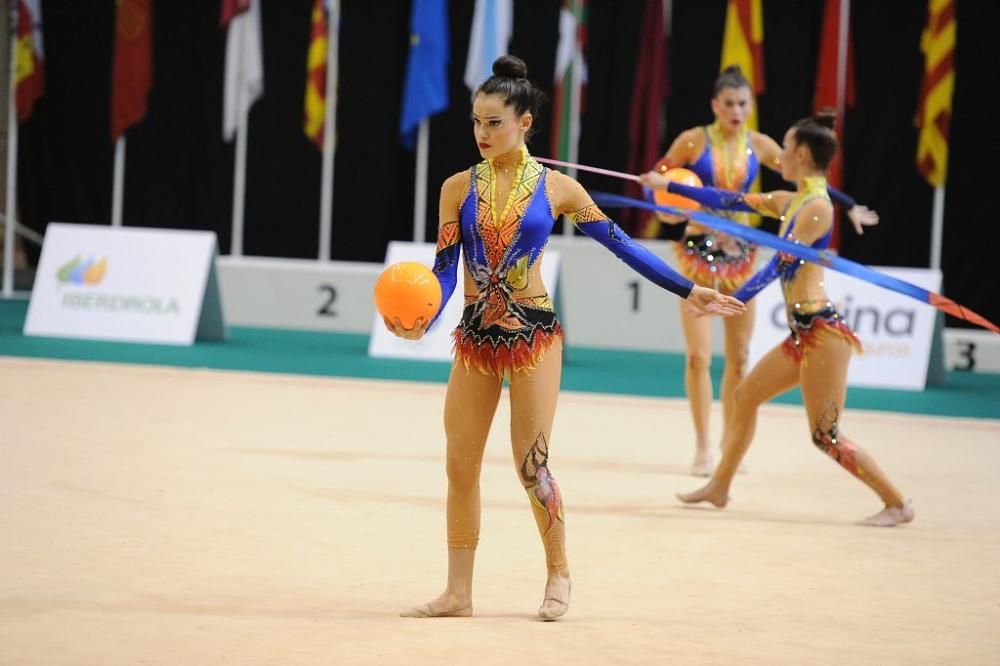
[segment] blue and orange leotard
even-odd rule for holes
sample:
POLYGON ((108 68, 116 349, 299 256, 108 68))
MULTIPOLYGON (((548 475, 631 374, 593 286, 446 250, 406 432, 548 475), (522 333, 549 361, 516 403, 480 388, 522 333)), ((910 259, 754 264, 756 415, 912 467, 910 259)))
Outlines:
MULTIPOLYGON (((792 288, 805 261, 783 253, 776 253, 769 262, 732 295, 745 303, 752 298, 774 280, 779 278, 786 305, 786 317, 791 334, 783 344, 784 351, 796 361, 802 361, 807 352, 817 343, 818 336, 831 333, 840 336, 861 352, 861 343, 842 316, 821 290, 818 297, 798 301, 792 297, 792 288)), ((796 219, 803 208, 816 199, 830 200, 825 177, 804 178, 804 185, 781 211, 774 210, 770 203, 770 195, 736 194, 712 188, 699 188, 670 183, 667 189, 717 209, 744 211, 777 218, 783 221, 778 236, 793 242, 798 242, 794 235, 796 219)), ((832 234, 832 227, 823 235, 809 246, 820 250, 828 248, 832 234)))
MULTIPOLYGON (((563 334, 551 299, 540 279, 540 260, 556 219, 545 186, 548 170, 532 158, 524 148, 507 202, 496 202, 496 171, 490 161, 483 161, 470 169, 469 185, 455 221, 442 221, 439 231, 434 270, 442 286, 442 310, 455 288, 461 248, 465 269, 465 304, 461 322, 453 333, 456 358, 485 373, 502 376, 534 367, 553 342, 563 334)), ((646 248, 634 242, 593 203, 569 214, 570 220, 582 231, 607 247, 628 265, 654 283, 686 299, 693 285, 646 248)))
MULTIPOLYGON (((697 284, 718 289, 724 293, 732 293, 752 275, 755 257, 755 245, 698 227, 689 227, 682 239, 676 243, 675 250, 681 272, 697 284)), ((698 175, 705 185, 733 192, 747 192, 758 175, 759 161, 752 145, 750 132, 744 128, 742 137, 737 141, 738 149, 730 151, 717 123, 705 127, 705 148, 696 160, 686 167, 698 175)), ((720 208, 704 211, 745 224, 750 224, 749 214, 720 208)))
MULTIPOLYGON (((756 245, 699 227, 689 227, 675 248, 682 273, 697 284, 716 288, 724 293, 733 294, 753 273, 756 245)), ((729 149, 718 123, 704 127, 705 147, 696 160, 685 166, 697 174, 704 185, 739 194, 748 192, 760 171, 760 160, 753 148, 751 132, 746 129, 736 143, 740 147, 733 151, 729 149)), ((745 212, 726 209, 706 209, 706 213, 734 220, 743 224, 750 224, 750 218, 745 212)), ((827 194, 847 211, 858 203, 849 196, 827 184, 827 194)), ((664 169, 674 165, 660 162, 664 169)))

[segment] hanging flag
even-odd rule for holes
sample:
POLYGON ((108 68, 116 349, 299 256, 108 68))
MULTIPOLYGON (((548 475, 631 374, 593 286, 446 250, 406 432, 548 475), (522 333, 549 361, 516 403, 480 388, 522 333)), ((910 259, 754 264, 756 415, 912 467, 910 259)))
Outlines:
POLYGON ((753 108, 748 124, 753 129, 757 129, 757 120, 756 97, 765 91, 763 60, 763 27, 762 0, 728 0, 724 30, 720 72, 731 65, 739 65, 744 76, 750 84, 754 95, 753 108))
POLYGON ((112 142, 116 141, 127 129, 141 120, 146 114, 148 94, 152 84, 152 11, 151 0, 117 0, 116 21, 112 83, 111 126, 112 142))
MULTIPOLYGON (((835 130, 838 138, 839 149, 828 167, 827 178, 830 184, 838 189, 842 187, 842 170, 845 129, 845 119, 846 108, 855 106, 854 68, 853 63, 853 45, 849 25, 847 29, 846 53, 841 54, 840 31, 841 27, 840 23, 842 4, 846 0, 826 0, 820 43, 813 108, 814 112, 828 107, 836 110, 835 130), (843 87, 843 100, 841 97, 839 64, 841 60, 843 54, 845 63, 843 87)), ((835 215, 834 233, 830 245, 835 249, 839 247, 839 215, 835 215)))
POLYGON ((239 120, 244 114, 263 94, 264 85, 260 27, 259 0, 222 0, 221 26, 227 29, 227 37, 224 90, 223 137, 224 141, 231 141, 235 136, 239 120))
POLYGON ((916 122, 920 129, 916 160, 918 169, 931 186, 942 187, 946 181, 948 157, 948 141, 955 73, 954 62, 957 27, 955 12, 955 0, 930 0, 928 7, 928 17, 921 39, 921 50, 925 55, 924 77, 920 93, 916 122))
MULTIPOLYGON (((651 169, 657 160, 662 156, 665 132, 665 104, 669 91, 669 29, 672 4, 663 0, 645 0, 640 38, 638 44, 637 68, 633 88, 629 128, 629 149, 626 171, 633 173, 643 173, 651 169)), ((651 237, 658 233, 659 225, 653 217, 640 226, 640 217, 636 211, 627 211, 625 215, 637 236, 651 237)), ((625 193, 633 197, 642 197, 641 188, 637 183, 627 183, 625 193)))
POLYGON ((449 38, 446 0, 414 0, 411 11, 410 32, 410 47, 405 80, 400 127, 401 140, 407 148, 413 148, 416 140, 416 131, 422 120, 447 108, 449 101, 448 84, 449 38))
POLYGON ((40 5, 40 0, 16 0, 17 21, 16 26, 16 107, 18 120, 22 122, 30 117, 35 103, 44 91, 44 57, 40 5))
POLYGON ((551 156, 563 160, 576 161, 580 132, 582 106, 584 97, 583 92, 587 79, 586 64, 583 55, 587 37, 586 16, 586 0, 563 0, 559 26, 559 40, 556 53, 555 84, 553 99, 553 116, 551 136, 551 156))
POLYGON ((476 0, 470 35, 470 42, 464 77, 464 81, 469 89, 474 92, 479 85, 492 75, 492 65, 495 59, 507 53, 513 25, 513 0, 476 0))
POLYGON ((311 36, 307 56, 307 72, 304 105, 304 132, 317 147, 322 149, 323 143, 326 101, 327 56, 328 42, 328 14, 325 0, 314 0, 311 18, 311 36))

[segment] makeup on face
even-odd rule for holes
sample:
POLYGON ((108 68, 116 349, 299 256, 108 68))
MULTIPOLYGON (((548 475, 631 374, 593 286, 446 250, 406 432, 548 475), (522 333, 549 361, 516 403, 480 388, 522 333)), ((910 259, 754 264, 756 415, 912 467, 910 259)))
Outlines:
POLYGON ((512 106, 507 106, 499 95, 491 94, 480 94, 475 98, 471 116, 476 143, 483 158, 490 159, 510 152, 518 148, 523 139, 523 130, 512 106))

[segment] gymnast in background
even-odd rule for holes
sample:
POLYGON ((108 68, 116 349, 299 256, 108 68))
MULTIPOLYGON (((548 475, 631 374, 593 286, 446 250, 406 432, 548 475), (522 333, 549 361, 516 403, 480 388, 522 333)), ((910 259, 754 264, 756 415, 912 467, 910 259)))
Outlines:
MULTIPOLYGON (((709 482, 697 491, 677 495, 685 503, 709 502, 720 508, 727 505, 730 487, 739 465, 753 438, 759 405, 800 385, 812 443, 874 491, 884 504, 884 509, 860 522, 866 525, 887 527, 911 521, 915 515, 911 501, 905 499, 867 452, 856 445, 841 429, 847 386, 847 369, 853 351, 860 351, 861 344, 825 293, 823 267, 780 252, 733 294, 737 299, 749 301, 774 279, 780 280, 790 334, 787 339, 765 355, 733 391, 731 419, 723 446, 723 457, 709 482)), ((827 249, 833 231, 833 210, 824 174, 837 149, 833 112, 825 112, 798 122, 786 132, 780 161, 783 178, 796 184, 796 191, 776 191, 764 194, 737 194, 713 188, 699 188, 670 182, 667 190, 691 198, 710 208, 755 213, 781 219, 780 238, 818 249, 827 249)))
MULTIPOLYGON (((757 178, 761 165, 781 173, 782 149, 773 139, 746 126, 752 109, 751 86, 737 65, 724 69, 715 82, 711 106, 715 121, 710 125, 688 129, 680 133, 665 155, 642 181, 651 188, 664 188, 666 183, 660 175, 673 167, 685 167, 695 172, 704 184, 732 192, 748 192, 757 178)), ((743 285, 753 272, 757 248, 752 244, 688 221, 683 237, 674 244, 680 272, 697 284, 731 294, 743 285)), ((691 410, 696 439, 692 475, 709 477, 713 467, 709 427, 712 398, 711 359, 711 324, 709 319, 696 317, 681 303, 681 318, 686 347, 685 387, 691 410)), ((726 319, 724 323, 724 367, 720 395, 723 413, 723 441, 726 436, 732 415, 733 390, 745 374, 749 343, 754 323, 754 308, 751 302, 745 315, 726 319)), ((865 226, 879 222, 876 214, 833 188, 828 188, 830 193, 847 211, 856 231, 860 234, 865 226)), ((710 213, 744 224, 750 224, 750 215, 742 211, 706 210, 710 213)), ((669 224, 685 222, 684 218, 659 215, 651 223, 656 234, 661 220, 669 224)))

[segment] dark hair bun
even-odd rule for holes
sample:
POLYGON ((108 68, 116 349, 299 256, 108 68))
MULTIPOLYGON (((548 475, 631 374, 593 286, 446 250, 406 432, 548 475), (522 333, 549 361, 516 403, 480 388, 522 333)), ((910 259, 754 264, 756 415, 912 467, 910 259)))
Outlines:
POLYGON ((713 96, 717 96, 725 89, 730 88, 734 89, 751 88, 749 81, 746 79, 739 65, 734 64, 725 68, 718 76, 713 87, 713 96))
POLYGON ((527 78, 527 66, 524 61, 515 56, 509 55, 505 55, 496 59, 492 66, 492 71, 494 75, 508 78, 527 78))
POLYGON ((818 124, 829 129, 834 129, 837 114, 835 109, 828 107, 824 107, 816 112, 812 118, 818 124))

